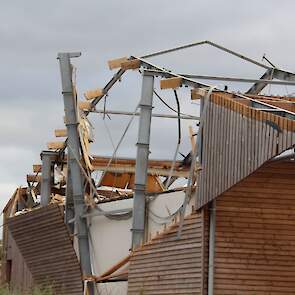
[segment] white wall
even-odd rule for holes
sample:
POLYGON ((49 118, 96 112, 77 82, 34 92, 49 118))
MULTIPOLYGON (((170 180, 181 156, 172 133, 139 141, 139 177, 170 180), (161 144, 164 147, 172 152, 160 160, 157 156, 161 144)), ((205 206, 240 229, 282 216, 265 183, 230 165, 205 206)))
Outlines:
MULTIPOLYGON (((131 245, 131 236, 132 218, 125 220, 112 220, 102 216, 96 216, 90 218, 90 233, 93 247, 92 250, 92 261, 95 274, 100 275, 128 255, 131 245)), ((168 226, 173 218, 168 216, 178 210, 183 203, 184 199, 184 192, 177 192, 173 193, 160 195, 150 202, 149 207, 148 231, 153 235, 158 231, 163 229, 165 222, 168 226)), ((99 284, 98 286, 101 295, 127 295, 127 283, 123 282, 121 283, 109 283, 99 284)), ((99 205, 104 210, 111 210, 132 208, 133 204, 133 199, 123 200, 99 205)), ((187 212, 191 212, 192 200, 187 208, 187 212)))

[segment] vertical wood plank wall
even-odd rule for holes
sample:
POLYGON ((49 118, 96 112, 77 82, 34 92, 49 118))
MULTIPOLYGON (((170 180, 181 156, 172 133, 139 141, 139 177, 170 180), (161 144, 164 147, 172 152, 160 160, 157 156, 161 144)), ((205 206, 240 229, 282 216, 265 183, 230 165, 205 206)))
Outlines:
POLYGON ((206 285, 204 273, 204 255, 205 251, 204 246, 204 236, 206 217, 204 211, 195 213, 185 218, 182 231, 181 238, 177 239, 178 224, 177 223, 153 239, 147 244, 135 251, 130 261, 128 276, 128 295, 149 295, 174 294, 197 295, 205 294, 206 285))
POLYGON ((26 290, 30 290, 34 285, 32 275, 20 251, 10 233, 8 231, 7 252, 6 259, 11 262, 10 263, 10 281, 8 282, 10 286, 13 290, 25 292, 26 290))
POLYGON ((205 111, 203 130, 202 149, 202 168, 199 181, 200 185, 197 192, 197 209, 200 208, 260 167, 265 162, 289 148, 295 145, 295 121, 266 112, 255 109, 243 104, 236 100, 221 94, 212 94, 207 108, 205 111))
POLYGON ((214 295, 274 295, 295 294, 295 172, 295 161, 281 161, 267 163, 245 179, 217 198, 216 207, 216 242, 214 295))

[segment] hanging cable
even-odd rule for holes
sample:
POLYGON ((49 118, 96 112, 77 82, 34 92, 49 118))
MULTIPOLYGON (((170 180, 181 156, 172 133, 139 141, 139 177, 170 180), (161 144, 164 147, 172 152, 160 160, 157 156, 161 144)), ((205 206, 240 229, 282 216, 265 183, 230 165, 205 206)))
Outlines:
MULTIPOLYGON (((99 198, 99 194, 98 196, 95 185, 92 182, 92 180, 88 175, 84 168, 75 154, 74 152, 73 154, 74 158, 80 168, 80 170, 84 176, 86 181, 87 181, 92 188, 93 190, 93 194, 98 198, 99 198)), ((103 213, 104 216, 110 219, 116 219, 118 220, 121 216, 122 218, 123 219, 127 219, 131 217, 132 211, 121 213, 123 214, 111 214, 105 211, 99 207, 97 206, 95 209, 103 213)), ((73 153, 73 148, 68 144, 68 149, 70 149, 73 153)))
POLYGON ((177 156, 179 152, 179 149, 181 141, 181 126, 180 109, 180 105, 178 97, 177 92, 178 91, 174 90, 174 93, 176 101, 177 106, 178 120, 178 141, 174 155, 174 156, 170 171, 169 172, 169 176, 166 183, 165 188, 168 189, 172 176, 172 174, 174 170, 177 156))
MULTIPOLYGON (((171 110, 176 113, 178 113, 178 111, 173 108, 162 99, 164 98, 160 98, 162 97, 155 91, 155 88, 153 91, 154 93, 157 97, 165 106, 171 110)), ((186 114, 181 112, 178 114, 185 116, 192 117, 190 118, 194 118, 196 117, 190 114, 186 114)))
POLYGON ((177 105, 178 122, 178 144, 182 143, 181 142, 181 122, 180 113, 181 115, 180 110, 180 105, 177 93, 177 92, 174 88, 174 93, 177 105))

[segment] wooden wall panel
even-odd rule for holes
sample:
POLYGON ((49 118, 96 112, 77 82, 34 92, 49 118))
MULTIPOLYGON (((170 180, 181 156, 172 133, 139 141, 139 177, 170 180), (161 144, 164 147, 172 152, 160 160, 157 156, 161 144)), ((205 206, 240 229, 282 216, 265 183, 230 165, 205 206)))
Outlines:
POLYGON ((32 288, 34 284, 33 280, 32 275, 23 257, 10 233, 8 233, 7 249, 6 262, 8 261, 10 265, 10 273, 9 278, 11 279, 5 283, 8 283, 13 290, 20 291, 24 292, 32 288))
POLYGON ((294 180, 295 174, 295 161, 277 161, 266 164, 216 199, 216 233, 215 274, 214 295, 275 295, 294 294, 295 290, 295 184, 294 180))
POLYGON ((205 113, 202 134, 202 168, 199 181, 200 184, 197 193, 197 210, 224 192, 260 167, 263 163, 295 145, 295 121, 249 107, 240 103, 234 99, 218 94, 211 94, 205 113))
POLYGON ((54 203, 45 207, 33 210, 24 214, 9 218, 8 221, 8 229, 12 236, 32 275, 34 282, 37 286, 47 285, 53 288, 54 294, 59 295, 82 295, 82 278, 80 265, 73 247, 69 233, 63 219, 63 215, 60 207, 54 203))
POLYGON ((177 240, 178 222, 170 228, 151 240, 151 242, 136 250, 130 261, 128 276, 128 295, 146 295, 175 294, 198 295, 204 294, 205 285, 204 268, 204 244, 206 243, 204 234, 206 218, 204 211, 198 213, 194 213, 186 218, 184 222, 181 237, 177 240))

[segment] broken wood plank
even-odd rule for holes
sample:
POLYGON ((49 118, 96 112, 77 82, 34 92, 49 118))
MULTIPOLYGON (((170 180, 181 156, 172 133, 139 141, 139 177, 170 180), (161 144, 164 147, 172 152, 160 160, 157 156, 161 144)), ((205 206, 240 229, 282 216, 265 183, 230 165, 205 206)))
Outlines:
POLYGON ((160 81, 160 88, 163 89, 175 89, 181 86, 182 82, 182 78, 180 77, 171 77, 173 78, 163 79, 160 81))
POLYGON ((16 192, 13 197, 13 203, 12 208, 10 212, 10 215, 11 217, 15 215, 17 207, 17 204, 20 199, 21 193, 21 188, 19 188, 21 187, 17 188, 16 192))
POLYGON ((33 167, 33 172, 36 173, 40 173, 42 169, 42 165, 40 164, 34 164, 33 167))
POLYGON ((195 137, 194 131, 193 133, 193 128, 190 124, 189 129, 189 133, 191 144, 192 150, 195 150, 196 141, 194 135, 195 137))
POLYGON ((99 88, 96 89, 87 91, 84 94, 85 99, 90 100, 95 99, 93 98, 99 97, 104 95, 104 93, 103 89, 99 88))
POLYGON ((78 104, 79 109, 82 110, 91 110, 92 108, 91 102, 85 101, 79 101, 78 104))
POLYGON ((191 89, 191 100, 197 100, 202 98, 205 97, 205 96, 207 92, 205 89, 201 88, 194 88, 196 89, 191 89))
POLYGON ((110 70, 116 69, 117 68, 121 68, 121 64, 126 61, 128 61, 128 58, 126 57, 121 57, 123 58, 119 58, 111 60, 108 61, 108 65, 110 70))
POLYGON ((121 68, 124 70, 134 69, 138 69, 141 65, 141 61, 136 59, 132 60, 129 60, 121 63, 121 68))
POLYGON ((27 176, 27 182, 41 182, 42 178, 42 177, 41 175, 29 174, 27 176))
POLYGON ((121 278, 122 281, 123 277, 127 282, 128 278, 128 271, 126 270, 119 273, 115 274, 114 274, 107 276, 101 277, 103 276, 99 277, 96 277, 95 280, 97 283, 100 282, 104 282, 112 279, 121 278))
MULTIPOLYGON (((93 165, 93 169, 99 171, 106 171, 116 173, 135 173, 135 167, 122 166, 118 165, 112 165, 109 167, 106 165, 93 165)), ((170 170, 169 169, 157 168, 148 168, 148 174, 150 175, 165 176, 169 176, 170 174, 170 170)), ((188 177, 189 172, 187 168, 186 170, 182 170, 180 171, 174 170, 172 174, 171 175, 177 177, 188 177)))
POLYGON ((100 278, 106 277, 112 274, 123 266, 127 263, 128 263, 132 255, 133 254, 129 254, 129 255, 125 257, 116 264, 109 269, 100 276, 100 278))
POLYGON ((67 129, 57 129, 53 132, 55 132, 55 136, 58 137, 67 137, 67 129))
POLYGON ((62 149, 65 147, 65 142, 60 141, 58 142, 49 142, 47 143, 47 147, 49 150, 53 150, 62 149))

